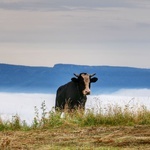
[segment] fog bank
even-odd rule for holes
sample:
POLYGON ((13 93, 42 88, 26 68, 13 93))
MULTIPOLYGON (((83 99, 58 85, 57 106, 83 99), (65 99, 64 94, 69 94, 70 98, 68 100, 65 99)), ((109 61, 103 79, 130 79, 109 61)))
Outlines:
MULTIPOLYGON (((20 116, 21 120, 25 120, 28 123, 32 123, 33 119, 35 116, 35 105, 38 110, 39 110, 39 114, 41 114, 41 105, 44 101, 46 105, 46 111, 49 112, 54 107, 55 103, 55 94, 42 94, 36 93, 38 94, 29 93, 31 94, 21 93, 0 93, 0 116, 2 120, 5 120, 12 119, 12 116, 16 115, 16 114, 20 116)), ((142 89, 140 90, 121 90, 115 93, 108 95, 92 95, 88 96, 87 102, 86 105, 86 109, 92 109, 97 110, 101 108, 103 109, 108 107, 109 106, 113 106, 117 105, 119 107, 125 107, 125 105, 129 105, 127 106, 132 107, 138 108, 144 105, 145 106, 150 110, 150 90, 146 89, 142 89)))

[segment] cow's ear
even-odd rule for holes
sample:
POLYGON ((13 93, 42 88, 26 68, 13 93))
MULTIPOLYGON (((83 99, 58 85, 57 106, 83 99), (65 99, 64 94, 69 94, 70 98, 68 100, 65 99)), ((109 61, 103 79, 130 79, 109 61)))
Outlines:
POLYGON ((94 82, 93 83, 97 81, 99 79, 95 77, 94 77, 90 79, 90 82, 94 82))
POLYGON ((78 82, 78 79, 74 77, 70 79, 74 82, 78 82))

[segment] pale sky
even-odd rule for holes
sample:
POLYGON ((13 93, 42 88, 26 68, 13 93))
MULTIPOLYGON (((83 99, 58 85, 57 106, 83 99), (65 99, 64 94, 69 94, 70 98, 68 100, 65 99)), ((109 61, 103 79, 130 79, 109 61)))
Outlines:
POLYGON ((127 66, 145 68, 150 68, 150 0, 0 0, 0 63, 4 63, 35 66, 52 66, 57 63, 88 65, 94 65, 99 66, 103 65, 118 66, 127 66))

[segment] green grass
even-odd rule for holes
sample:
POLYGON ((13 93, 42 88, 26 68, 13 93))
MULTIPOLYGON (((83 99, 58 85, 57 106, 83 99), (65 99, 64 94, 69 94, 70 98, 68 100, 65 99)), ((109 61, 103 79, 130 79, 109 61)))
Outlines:
POLYGON ((99 112, 94 114, 93 110, 89 110, 85 113, 81 110, 76 110, 72 112, 68 113, 66 110, 65 114, 65 118, 61 118, 61 112, 53 112, 55 111, 46 112, 46 106, 44 101, 41 105, 42 114, 40 119, 39 111, 35 106, 35 116, 32 124, 31 125, 27 125, 25 121, 21 121, 18 115, 12 117, 12 120, 8 121, 4 121, 0 118, 0 131, 13 130, 26 130, 43 129, 47 129, 63 127, 70 127, 77 126, 81 127, 94 126, 100 126, 104 125, 113 126, 124 126, 145 125, 150 125, 150 112, 145 106, 141 106, 140 108, 134 110, 134 108, 130 108, 129 106, 125 106, 125 108, 122 108, 116 105, 117 106, 109 106, 104 110, 106 111, 99 110, 99 112))

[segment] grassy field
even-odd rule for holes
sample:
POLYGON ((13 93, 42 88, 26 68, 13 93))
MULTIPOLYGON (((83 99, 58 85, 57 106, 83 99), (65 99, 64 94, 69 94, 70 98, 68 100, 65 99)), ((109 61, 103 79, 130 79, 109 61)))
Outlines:
POLYGON ((145 150, 149 150, 150 148, 150 126, 127 126, 120 126, 114 127, 110 126, 88 127, 84 127, 70 126, 66 125, 65 127, 61 127, 54 129, 44 129, 25 131, 6 131, 0 132, 0 143, 1 141, 0 149, 2 150, 4 149, 11 150, 51 150, 57 149, 70 150, 121 150, 119 149, 128 150, 134 149, 145 150))
POLYGON ((56 113, 52 111, 50 112, 46 112, 46 107, 44 101, 41 106, 42 111, 41 118, 39 116, 39 111, 35 106, 35 117, 31 125, 27 125, 25 121, 20 121, 19 116, 13 116, 11 121, 6 121, 0 120, 0 150, 56 150, 54 149, 75 150, 121 150, 119 149, 128 150, 136 149, 143 150, 150 150, 150 111, 143 106, 135 110, 127 105, 124 109, 116 106, 112 107, 109 105, 105 112, 100 110, 96 115, 93 111, 87 111, 85 114, 82 110, 77 110, 71 113, 65 113, 65 117, 61 118, 60 112, 56 113))

